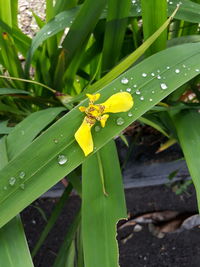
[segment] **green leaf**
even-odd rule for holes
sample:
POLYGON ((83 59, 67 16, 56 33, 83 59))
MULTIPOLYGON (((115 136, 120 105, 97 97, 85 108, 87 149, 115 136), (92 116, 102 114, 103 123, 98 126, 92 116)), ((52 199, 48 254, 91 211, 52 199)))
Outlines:
POLYGON ((110 267, 114 267, 118 266, 118 250, 116 236, 116 225, 119 220, 127 217, 125 203, 121 173, 116 148, 113 140, 106 145, 101 150, 91 157, 86 160, 83 165, 82 206, 82 228, 85 266, 90 267, 103 267, 101 266, 110 267), (105 195, 103 185, 108 196, 105 195), (111 168, 111 166, 115 166, 115 168, 111 168))
MULTIPOLYGON (((165 0, 150 0, 152 1, 141 0, 142 14, 143 29, 144 37, 145 40, 151 36, 166 20, 167 18, 167 1, 165 0)), ((166 48, 167 34, 167 29, 160 34, 160 35, 147 51, 147 55, 151 55, 166 48)))
POLYGON ((117 63, 119 59, 126 29, 128 20, 128 18, 131 2, 130 0, 123 0, 125 1, 117 0, 109 0, 108 3, 108 10, 107 19, 104 37, 103 51, 102 58, 102 69, 103 71, 107 71, 117 63))
MULTIPOLYGON (((76 107, 60 119, 42 134, 36 140, 0 171, 0 188, 8 186, 7 192, 0 190, 0 227, 7 222, 24 208, 79 165, 85 160, 84 155, 74 138, 74 134, 81 124, 84 116, 76 107), (24 191, 20 188, 21 182, 19 175, 22 170, 25 174, 23 181, 25 187, 24 191), (9 180, 12 176, 16 177, 16 182, 14 186, 9 186, 9 180), (59 155, 63 155, 66 159, 66 164, 59 164, 59 155)), ((140 117, 176 89, 199 74, 200 64, 200 43, 172 47, 160 52, 148 58, 130 69, 111 83, 98 91, 101 95, 100 102, 105 101, 109 96, 122 90, 126 91, 127 88, 131 88, 131 92, 134 98, 135 105, 128 113, 110 114, 106 127, 97 132, 92 131, 95 147, 94 153, 106 144, 110 140, 134 121, 140 117), (125 121, 121 126, 117 124, 118 117, 125 121), (122 78, 127 78, 128 84, 121 83, 122 78), (140 90, 140 94, 136 94, 136 90, 140 90), (158 72, 159 71, 160 80, 157 76, 158 72), (157 74, 153 77, 151 73, 157 74), (162 84, 167 84, 162 88, 162 84)), ((80 104, 86 106, 89 101, 85 100, 80 104)))
POLYGON ((68 33, 65 38, 62 44, 63 48, 67 49, 67 55, 66 60, 67 64, 69 64, 76 53, 76 52, 80 50, 83 45, 88 38, 89 34, 91 34, 91 33, 96 25, 102 12, 102 11, 106 4, 106 0, 96 1, 90 0, 86 0, 83 4, 80 10, 74 20, 70 28, 68 33))
POLYGON ((8 223, 2 228, 0 230, 0 238, 1 242, 0 251, 0 258, 1 264, 2 266, 11 267, 33 267, 33 265, 29 251, 21 221, 19 217, 16 217, 8 223))
POLYGON ((200 114, 196 111, 191 111, 186 110, 174 115, 172 115, 177 132, 180 144, 183 151, 186 162, 193 181, 195 186, 199 211, 200 211, 200 176, 199 172, 200 160, 200 135, 199 137, 200 129, 200 114))
POLYGON ((13 128, 14 127, 8 127, 7 125, 8 121, 3 121, 1 122, 0 123, 0 135, 5 134, 7 134, 11 132, 13 128))
POLYGON ((177 9, 176 9, 169 19, 150 37, 138 48, 128 56, 108 73, 95 83, 86 89, 83 94, 80 94, 76 99, 75 97, 75 101, 80 100, 81 100, 86 93, 93 93, 105 86, 110 82, 111 82, 118 76, 125 71, 131 66, 132 66, 135 61, 141 57, 144 53, 153 43, 167 27, 177 11, 177 9))
POLYGON ((64 11, 60 13, 56 16, 40 30, 32 40, 31 46, 28 52, 26 60, 25 71, 26 75, 28 73, 32 59, 33 56, 37 48, 46 40, 50 37, 56 34, 61 31, 66 27, 70 27, 71 26, 71 22, 74 18, 74 17, 77 13, 77 8, 66 11, 64 11))
MULTIPOLYGON (((13 219, 4 226, 5 227, 0 228, 0 238, 1 242, 0 251, 0 264, 7 267, 33 267, 33 264, 31 258, 26 240, 26 239, 21 221, 19 216, 17 216, 17 217, 13 219)), ((0 140, 0 169, 1 169, 6 165, 8 161, 8 157, 6 145, 6 139, 5 137, 1 139, 0 140)), ((5 187, 4 190, 6 189, 5 187)))
POLYGON ((65 109, 61 107, 59 108, 51 108, 33 113, 16 126, 13 131, 9 134, 7 138, 8 140, 8 150, 9 158, 12 158, 18 154, 28 146, 31 142, 42 130, 45 127, 55 119, 58 114, 64 110, 66 110, 65 109))
POLYGON ((18 89, 10 88, 0 88, 0 95, 16 94, 25 94, 30 95, 30 92, 18 89))

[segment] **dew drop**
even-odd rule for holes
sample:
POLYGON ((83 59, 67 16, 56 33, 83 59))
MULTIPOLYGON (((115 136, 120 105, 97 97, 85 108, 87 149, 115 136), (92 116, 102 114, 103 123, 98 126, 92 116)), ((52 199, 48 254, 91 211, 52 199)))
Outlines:
POLYGON ((161 89, 163 89, 164 90, 168 88, 166 84, 165 83, 161 83, 160 85, 161 89))
POLYGON ((124 124, 124 122, 125 122, 123 118, 119 117, 120 118, 117 118, 116 122, 118 126, 119 124, 119 126, 124 124))
POLYGON ((147 74, 146 73, 142 73, 142 77, 147 77, 147 74))
POLYGON ((136 9, 137 13, 140 13, 141 12, 141 8, 138 6, 136 9))
POLYGON ((95 132, 99 132, 101 130, 100 126, 96 125, 98 126, 95 126, 95 132))
POLYGON ((128 113, 128 117, 132 117, 133 115, 131 111, 129 112, 128 113))
POLYGON ((180 73, 180 71, 181 70, 177 69, 176 68, 175 73, 180 73))
POLYGON ((132 0, 132 4, 135 4, 136 2, 136 0, 132 0))
POLYGON ((12 186, 15 184, 16 180, 16 178, 15 177, 11 177, 9 180, 9 184, 12 186))
POLYGON ((47 35, 49 35, 53 32, 51 31, 49 31, 48 30, 47 35))
POLYGON ((158 74, 157 79, 161 79, 161 76, 159 75, 158 74))
POLYGON ((126 90, 127 92, 131 92, 131 88, 127 88, 126 90))
POLYGON ((7 186, 5 186, 2 188, 6 191, 8 189, 7 186))
POLYGON ((144 99, 143 95, 142 97, 141 95, 140 100, 143 101, 144 99))
POLYGON ((24 171, 22 171, 21 173, 20 171, 19 178, 22 179, 26 176, 24 175, 26 175, 24 171))
POLYGON ((155 75, 155 73, 151 73, 151 76, 154 77, 155 75))
POLYGON ((132 86, 135 88, 138 86, 136 84, 132 86))
POLYGON ((199 72, 200 70, 199 69, 195 69, 196 72, 199 72))
POLYGON ((148 100, 151 102, 154 100, 151 98, 148 100))
POLYGON ((60 165, 64 165, 67 161, 67 159, 65 155, 59 155, 58 158, 58 164, 60 165))
POLYGON ((181 65, 184 67, 182 68, 186 68, 186 65, 185 64, 181 65))
POLYGON ((168 66, 165 68, 169 70, 171 68, 168 66))
POLYGON ((152 94, 156 93, 154 92, 156 91, 152 90, 152 94))
POLYGON ((138 95, 140 95, 141 94, 140 90, 136 90, 136 92, 134 92, 138 95))
POLYGON ((123 77, 121 80, 121 83, 124 84, 128 84, 129 80, 127 78, 123 77))
POLYGON ((160 70, 157 70, 158 73, 160 73, 160 70))
POLYGON ((53 140, 56 145, 58 142, 58 141, 59 140, 55 139, 53 140))
POLYGON ((25 189, 25 185, 23 184, 21 184, 20 187, 23 191, 25 189))

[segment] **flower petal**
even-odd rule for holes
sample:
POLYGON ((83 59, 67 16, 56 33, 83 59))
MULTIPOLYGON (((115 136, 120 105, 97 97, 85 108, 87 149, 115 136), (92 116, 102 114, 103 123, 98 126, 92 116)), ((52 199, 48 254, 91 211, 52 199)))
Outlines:
POLYGON ((117 93, 108 98, 104 103, 103 103, 99 105, 103 105, 105 108, 103 113, 111 112, 110 113, 124 112, 128 111, 133 105, 134 104, 132 95, 130 93, 126 92, 120 92, 118 93, 117 93))
POLYGON ((104 128, 107 120, 109 116, 110 115, 106 114, 102 116, 101 117, 100 122, 102 127, 104 128))
POLYGON ((92 95, 94 94, 86 94, 86 95, 89 99, 91 103, 93 103, 99 99, 100 98, 100 94, 98 93, 96 94, 92 95))
POLYGON ((93 150, 93 141, 91 133, 91 129, 94 124, 91 124, 87 122, 87 118, 85 117, 81 125, 78 130, 77 130, 75 134, 75 138, 79 145, 83 151, 85 155, 86 156, 92 152, 93 150))

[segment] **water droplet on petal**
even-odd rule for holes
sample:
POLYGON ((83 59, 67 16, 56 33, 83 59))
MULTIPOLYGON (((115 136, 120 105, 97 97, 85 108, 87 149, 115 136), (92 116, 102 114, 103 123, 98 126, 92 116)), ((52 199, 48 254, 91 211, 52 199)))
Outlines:
POLYGON ((141 95, 140 100, 142 100, 143 102, 144 99, 143 95, 142 97, 141 95))
POLYGON ((132 117, 133 115, 131 111, 129 112, 128 113, 128 117, 132 117))
POLYGON ((22 171, 21 173, 20 171, 19 178, 22 179, 26 176, 24 175, 26 175, 24 171, 22 171))
POLYGON ((59 165, 64 165, 67 161, 67 159, 65 155, 59 155, 58 157, 58 161, 59 165))
POLYGON ((96 127, 95 125, 95 132, 99 132, 101 129, 101 127, 97 125, 96 127))
POLYGON ((127 88, 126 90, 127 92, 131 92, 131 88, 127 88))
POLYGON ((166 84, 165 83, 161 83, 160 85, 161 89, 163 89, 164 90, 168 88, 166 84))
POLYGON ((124 122, 125 122, 123 118, 119 117, 121 118, 117 118, 116 122, 118 126, 119 124, 119 126, 124 124, 124 122))
POLYGON ((177 69, 176 68, 175 73, 180 73, 180 71, 181 70, 177 69))
POLYGON ((9 184, 12 186, 15 184, 16 180, 16 178, 15 177, 11 177, 9 180, 9 184))
POLYGON ((124 84, 128 84, 129 80, 127 78, 123 77, 121 80, 121 83, 124 84))
POLYGON ((147 74, 146 73, 142 73, 142 77, 147 77, 147 74))

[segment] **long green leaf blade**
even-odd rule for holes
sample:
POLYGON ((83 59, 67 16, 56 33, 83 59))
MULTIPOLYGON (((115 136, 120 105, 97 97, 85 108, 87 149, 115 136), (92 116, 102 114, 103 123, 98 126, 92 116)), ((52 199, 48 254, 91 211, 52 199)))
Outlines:
MULTIPOLYGON (((60 119, 40 136, 28 147, 5 167, 0 172, 0 188, 9 185, 9 180, 12 176, 16 177, 16 182, 14 186, 9 186, 7 191, 1 190, 0 193, 0 227, 8 221, 34 200, 84 161, 85 159, 84 155, 74 138, 74 134, 79 127, 84 117, 76 107, 60 119), (26 189, 22 191, 20 187, 21 181, 18 177, 21 171, 25 172, 25 176, 23 182, 26 189), (67 159, 65 164, 60 165, 58 155, 62 155, 67 159), (57 143, 54 142, 57 138, 57 143)), ((95 152, 103 146, 116 135, 124 129, 130 124, 179 87, 199 74, 200 64, 200 43, 195 44, 188 44, 173 47, 158 53, 148 58, 139 64, 131 68, 121 76, 116 79, 110 84, 100 90, 101 98, 102 102, 106 100, 109 96, 122 90, 130 88, 135 101, 134 107, 127 113, 115 114, 111 114, 106 127, 99 132, 92 132, 95 145, 95 152), (117 118, 124 120, 124 124, 118 125, 117 118), (124 84, 124 77, 128 83, 124 84)), ((88 101, 84 101, 80 105, 87 105, 88 101)))
POLYGON ((119 220, 126 218, 125 197, 124 199, 122 180, 120 168, 116 148, 113 140, 106 145, 94 155, 86 160, 83 164, 83 170, 82 209, 82 226, 83 238, 84 258, 85 266, 90 267, 103 267, 101 266, 110 267, 118 267, 118 251, 116 237, 116 225, 119 220), (105 186, 107 197, 103 192, 105 186), (115 166, 115 168, 111 168, 111 166, 115 166))
POLYGON ((173 118, 177 132, 180 144, 183 151, 186 162, 193 181, 195 186, 196 191, 199 210, 200 210, 200 175, 199 171, 200 161, 200 114, 196 111, 192 111, 185 110, 173 116, 173 118))

